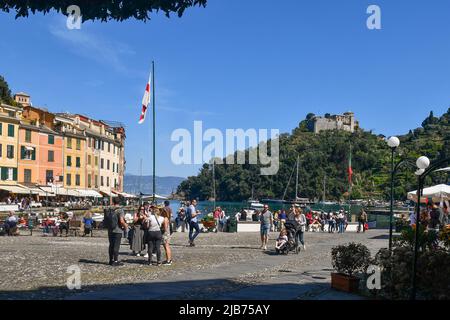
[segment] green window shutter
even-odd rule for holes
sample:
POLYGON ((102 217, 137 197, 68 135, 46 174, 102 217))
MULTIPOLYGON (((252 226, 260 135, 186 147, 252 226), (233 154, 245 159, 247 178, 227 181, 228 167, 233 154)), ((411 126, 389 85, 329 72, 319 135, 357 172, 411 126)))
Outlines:
POLYGON ((18 170, 17 168, 13 168, 13 180, 16 181, 18 180, 18 170))
POLYGON ((1 167, 1 180, 5 181, 6 179, 7 181, 7 168, 3 167, 1 167))
POLYGON ((54 143, 54 138, 56 138, 52 135, 49 135, 48 138, 48 144, 49 144, 53 145, 54 143))
POLYGON ((3 123, 0 123, 0 136, 3 135, 3 123))
POLYGON ((24 146, 21 146, 21 158, 22 160, 25 159, 26 155, 26 150, 24 146))
POLYGON ((15 135, 15 130, 14 125, 9 124, 8 127, 8 136, 10 137, 14 137, 15 135))
POLYGON ((32 160, 36 160, 36 148, 33 148, 32 156, 32 160))

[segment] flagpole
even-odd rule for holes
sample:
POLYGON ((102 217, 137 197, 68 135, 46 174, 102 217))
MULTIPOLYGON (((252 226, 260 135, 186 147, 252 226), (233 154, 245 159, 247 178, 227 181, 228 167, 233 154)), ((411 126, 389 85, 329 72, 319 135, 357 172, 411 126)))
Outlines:
POLYGON ((152 93, 153 99, 152 98, 153 104, 153 152, 153 203, 155 203, 156 182, 155 178, 156 179, 155 175, 156 171, 155 158, 156 160, 155 153, 155 127, 156 123, 155 116, 155 76, 154 61, 152 61, 152 75, 153 95, 152 93))

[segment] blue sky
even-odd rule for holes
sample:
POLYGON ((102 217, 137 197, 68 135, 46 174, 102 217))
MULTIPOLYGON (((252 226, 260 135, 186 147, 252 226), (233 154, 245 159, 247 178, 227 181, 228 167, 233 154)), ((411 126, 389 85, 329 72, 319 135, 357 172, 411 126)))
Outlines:
POLYGON ((0 72, 8 81, 13 92, 24 91, 30 94, 34 105, 43 106, 54 112, 67 111, 85 114, 98 119, 123 121, 127 129, 127 172, 139 174, 139 159, 144 158, 144 174, 151 173, 151 157, 150 122, 143 126, 137 125, 142 97, 152 60, 156 60, 157 112, 157 174, 163 176, 186 176, 196 174, 200 166, 192 165, 174 166, 170 158, 171 149, 177 143, 169 141, 172 131, 178 128, 193 130, 193 120, 202 120, 204 128, 257 128, 273 128, 289 133, 310 111, 318 114, 354 111, 363 128, 387 135, 407 133, 409 129, 418 127, 431 109, 439 116, 448 109, 450 100, 450 2, 443 0, 429 1, 293 0, 268 1, 262 0, 209 0, 207 8, 190 8, 181 19, 175 16, 169 19, 160 13, 147 23, 131 20, 124 22, 86 22, 80 30, 67 30, 65 17, 56 13, 32 15, 27 19, 15 19, 13 13, 0 13, 0 28, 2 32, 0 72), (382 14, 382 30, 368 30, 366 26, 366 9, 371 4, 380 5, 382 14))

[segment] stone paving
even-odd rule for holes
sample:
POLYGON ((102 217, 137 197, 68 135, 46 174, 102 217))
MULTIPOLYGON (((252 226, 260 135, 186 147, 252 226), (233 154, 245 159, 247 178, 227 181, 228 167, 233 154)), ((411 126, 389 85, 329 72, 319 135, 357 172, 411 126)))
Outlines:
MULTIPOLYGON (((121 259, 126 264, 122 267, 111 268, 107 264, 107 239, 103 232, 97 233, 94 238, 47 238, 40 235, 13 237, 0 237, 0 299, 146 299, 173 299, 260 300, 289 300, 362 299, 358 296, 344 294, 330 289, 331 255, 331 248, 336 245, 350 242, 360 242, 366 244, 373 255, 382 247, 387 247, 387 230, 372 230, 365 234, 348 233, 342 234, 306 233, 307 250, 298 255, 278 256, 273 251, 264 252, 259 249, 259 235, 254 233, 224 234, 201 234, 194 249, 186 246, 187 234, 175 233, 173 237, 173 248, 174 262, 172 266, 151 267, 144 264, 145 259, 128 255, 130 250, 124 244, 121 249, 121 259), (67 267, 71 265, 78 265, 82 272, 82 287, 80 291, 68 290, 66 286, 67 267), (10 281, 10 274, 14 274, 14 281, 10 281)), ((272 247, 277 234, 272 233, 270 243, 272 247)))

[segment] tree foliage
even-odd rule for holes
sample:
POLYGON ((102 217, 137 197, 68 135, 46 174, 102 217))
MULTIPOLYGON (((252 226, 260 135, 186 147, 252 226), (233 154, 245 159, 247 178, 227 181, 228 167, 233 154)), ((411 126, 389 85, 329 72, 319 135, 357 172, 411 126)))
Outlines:
POLYGON ((10 92, 9 86, 6 80, 1 76, 0 77, 0 101, 1 103, 10 104, 10 105, 13 104, 13 99, 11 95, 11 90, 10 92))
POLYGON ((194 6, 206 6, 207 0, 94 0, 54 0, 50 1, 34 0, 0 0, 0 10, 7 12, 15 11, 17 17, 27 17, 31 13, 41 12, 45 14, 54 10, 67 16, 67 8, 72 5, 76 5, 80 7, 83 21, 90 20, 99 20, 104 21, 113 20, 122 21, 131 18, 144 21, 150 20, 150 13, 163 11, 168 18, 171 13, 176 13, 180 18, 187 8, 194 6))
MULTIPOLYGON (((216 165, 216 199, 224 201, 241 201, 251 197, 253 186, 255 198, 273 198, 282 199, 290 177, 295 167, 297 156, 300 156, 299 183, 299 196, 319 200, 323 199, 323 183, 325 179, 326 191, 325 200, 344 200, 349 188, 347 170, 351 144, 352 150, 352 164, 354 175, 351 195, 352 199, 388 199, 389 195, 391 154, 384 137, 360 129, 353 133, 341 131, 325 131, 315 134, 308 130, 307 122, 314 115, 308 114, 307 118, 299 123, 298 127, 293 130, 291 134, 280 135, 280 169, 276 176, 260 176, 260 165, 216 165)), ((433 161, 450 157, 450 109, 438 119, 431 113, 421 128, 412 130, 406 135, 400 137, 401 145, 398 151, 402 157, 414 160, 423 155, 427 156, 433 161)), ((190 177, 178 186, 178 192, 190 198, 197 198, 204 200, 212 197, 212 174, 210 166, 205 164, 197 176, 190 177)), ((416 189, 417 180, 413 168, 401 167, 396 179, 394 193, 396 199, 405 199, 407 192, 416 189)), ((447 183, 447 174, 433 174, 428 180, 426 184, 447 183)), ((295 199, 295 178, 287 188, 286 199, 295 199)), ((246 155, 248 160, 248 149, 246 155)))

